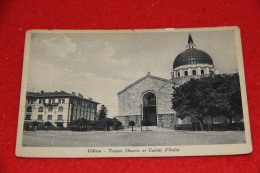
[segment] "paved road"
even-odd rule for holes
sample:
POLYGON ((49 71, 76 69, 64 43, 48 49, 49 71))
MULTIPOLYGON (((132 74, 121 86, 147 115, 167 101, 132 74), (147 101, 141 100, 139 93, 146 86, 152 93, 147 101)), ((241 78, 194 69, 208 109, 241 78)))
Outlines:
POLYGON ((215 144, 226 144, 245 143, 245 136, 243 131, 224 131, 226 132, 218 131, 207 132, 179 131, 175 131, 171 130, 165 131, 161 131, 155 128, 154 131, 133 132, 129 131, 99 131, 83 132, 61 131, 62 132, 54 131, 41 131, 31 132, 25 131, 23 138, 23 146, 40 147, 82 147, 93 146, 97 147, 108 146, 161 146, 184 145, 192 145, 215 144))
MULTIPOLYGON (((173 129, 167 128, 163 128, 155 126, 147 126, 149 127, 143 126, 142 129, 144 131, 174 131, 173 129)), ((133 128, 133 132, 140 132, 141 130, 141 128, 140 127, 134 126, 133 128)), ((131 132, 132 130, 131 126, 130 128, 127 128, 119 131, 123 132, 131 132)))

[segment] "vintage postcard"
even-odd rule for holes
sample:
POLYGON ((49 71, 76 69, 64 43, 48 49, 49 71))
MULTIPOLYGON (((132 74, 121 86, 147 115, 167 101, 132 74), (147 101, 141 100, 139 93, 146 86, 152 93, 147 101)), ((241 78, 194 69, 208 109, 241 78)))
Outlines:
POLYGON ((117 157, 144 157, 177 156, 224 155, 244 154, 252 152, 252 148, 247 101, 240 32, 239 27, 218 27, 212 28, 133 30, 31 30, 26 33, 26 38, 17 136, 16 155, 20 157, 78 158, 117 157))

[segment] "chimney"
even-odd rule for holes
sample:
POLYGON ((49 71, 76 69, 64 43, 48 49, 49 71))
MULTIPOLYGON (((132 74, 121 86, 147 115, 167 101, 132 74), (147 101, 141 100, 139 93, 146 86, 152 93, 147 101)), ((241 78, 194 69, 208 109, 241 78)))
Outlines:
POLYGON ((44 93, 44 90, 41 90, 41 94, 44 93))
POLYGON ((72 95, 76 95, 75 92, 72 92, 72 95))
POLYGON ((78 93, 78 97, 83 98, 83 95, 80 93, 78 93))

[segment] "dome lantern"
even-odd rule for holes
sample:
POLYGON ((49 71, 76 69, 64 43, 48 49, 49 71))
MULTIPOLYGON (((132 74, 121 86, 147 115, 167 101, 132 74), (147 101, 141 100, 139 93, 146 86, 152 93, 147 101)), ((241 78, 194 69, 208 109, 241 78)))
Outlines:
POLYGON ((188 47, 188 49, 195 48, 196 46, 197 45, 193 44, 193 40, 191 34, 189 34, 188 41, 188 45, 185 47, 188 47))

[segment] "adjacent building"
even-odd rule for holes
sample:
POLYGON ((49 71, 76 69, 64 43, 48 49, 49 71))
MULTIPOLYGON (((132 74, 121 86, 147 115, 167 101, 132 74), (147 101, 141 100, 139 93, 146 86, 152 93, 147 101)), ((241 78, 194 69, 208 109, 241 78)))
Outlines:
POLYGON ((158 126, 163 127, 169 127, 173 128, 177 125, 190 125, 191 123, 190 119, 188 118, 182 120, 176 117, 176 112, 172 108, 172 102, 171 102, 173 90, 173 86, 178 86, 186 82, 192 78, 199 78, 206 75, 216 74, 217 70, 213 63, 211 56, 207 53, 201 50, 197 49, 195 44, 193 42, 191 35, 189 34, 188 40, 188 44, 185 50, 176 57, 173 62, 173 66, 170 79, 164 79, 159 77, 153 76, 148 72, 148 74, 142 78, 129 85, 119 92, 118 93, 118 115, 116 118, 121 121, 124 126, 128 126, 129 121, 134 121, 136 125, 141 125, 141 121, 144 120, 148 121, 150 125, 158 126))
POLYGON ((94 121, 96 117, 97 109, 98 102, 96 102, 91 99, 87 99, 82 96, 82 94, 77 95, 74 93, 71 94, 63 91, 47 92, 42 91, 40 92, 27 92, 26 96, 25 113, 25 122, 30 122, 34 121, 43 122, 43 123, 48 121, 54 125, 58 122, 62 122, 64 127, 69 126, 70 122, 80 118, 85 118, 85 119, 94 121))

